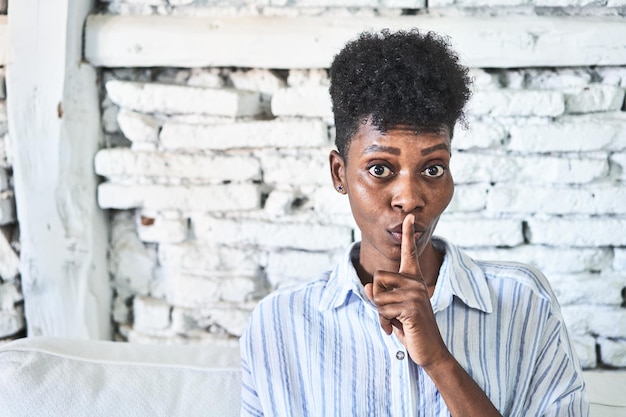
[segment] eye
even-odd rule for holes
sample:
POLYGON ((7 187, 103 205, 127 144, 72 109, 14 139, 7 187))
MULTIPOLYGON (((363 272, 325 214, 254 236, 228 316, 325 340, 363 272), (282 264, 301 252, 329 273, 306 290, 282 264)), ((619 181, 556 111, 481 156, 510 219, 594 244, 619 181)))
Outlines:
POLYGON ((441 165, 435 165, 427 167, 423 172, 422 170, 422 175, 424 175, 431 178, 436 178, 441 177, 445 173, 446 167, 447 166, 441 165))
POLYGON ((368 169, 369 173, 375 177, 382 178, 390 176, 392 172, 390 168, 384 165, 380 164, 375 164, 377 165, 374 165, 368 169))

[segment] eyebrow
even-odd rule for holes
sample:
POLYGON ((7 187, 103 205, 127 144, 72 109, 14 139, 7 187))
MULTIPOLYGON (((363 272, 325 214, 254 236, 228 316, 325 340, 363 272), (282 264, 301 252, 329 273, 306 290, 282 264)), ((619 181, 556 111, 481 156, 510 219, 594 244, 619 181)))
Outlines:
POLYGON ((375 145, 370 145, 368 146, 364 149, 364 153, 385 152, 388 153, 395 155, 400 155, 402 151, 398 148, 386 146, 384 146, 373 144, 375 145))
POLYGON ((443 143, 441 143, 428 148, 426 148, 421 150, 421 155, 424 156, 434 152, 438 150, 445 150, 449 152, 450 154, 450 150, 447 144, 443 143))
MULTIPOLYGON (((364 153, 386 152, 395 155, 400 155, 402 151, 398 148, 373 144, 368 146, 364 149, 364 153)), ((450 150, 447 144, 441 143, 428 148, 426 148, 421 150, 421 155, 424 156, 434 152, 438 150, 447 150, 450 154, 450 150)))

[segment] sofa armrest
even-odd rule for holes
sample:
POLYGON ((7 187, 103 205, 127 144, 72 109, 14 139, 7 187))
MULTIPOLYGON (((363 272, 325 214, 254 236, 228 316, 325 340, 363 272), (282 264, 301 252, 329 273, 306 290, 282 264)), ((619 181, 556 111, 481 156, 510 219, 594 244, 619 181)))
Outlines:
POLYGON ((110 416, 212 416, 227 417, 239 415, 241 380, 238 349, 231 347, 156 345, 144 345, 114 342, 64 339, 43 337, 16 340, 0 347, 0 400, 3 416, 83 416, 87 415, 110 416))

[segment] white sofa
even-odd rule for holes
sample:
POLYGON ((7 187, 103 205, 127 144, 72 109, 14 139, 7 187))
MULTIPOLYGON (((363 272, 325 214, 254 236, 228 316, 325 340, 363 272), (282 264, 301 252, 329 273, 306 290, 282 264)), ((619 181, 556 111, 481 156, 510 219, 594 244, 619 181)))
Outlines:
MULTIPOLYGON (((25 416, 31 417, 48 416, 79 417, 88 416, 169 416, 208 416, 223 417, 238 416, 240 407, 240 378, 238 350, 231 347, 154 345, 142 345, 123 343, 51 338, 25 338, 0 346, 0 417, 25 416)), ((626 372, 608 372, 594 371, 585 373, 592 410, 592 417, 626 417, 626 372)))

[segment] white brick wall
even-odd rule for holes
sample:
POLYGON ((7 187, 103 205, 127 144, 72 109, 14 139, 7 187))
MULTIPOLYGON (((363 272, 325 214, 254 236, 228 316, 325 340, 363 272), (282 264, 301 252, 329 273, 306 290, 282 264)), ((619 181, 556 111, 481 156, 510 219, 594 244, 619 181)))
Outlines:
MULTIPOLYGON (((22 334, 26 326, 24 314, 23 299, 21 288, 19 252, 19 235, 16 214, 15 197, 13 185, 11 146, 8 134, 5 77, 5 69, 0 67, 0 342, 14 339, 22 334)), ((6 4, 0 4, 0 12, 6 12, 6 4)))
MULTIPOLYGON (((111 248, 111 269, 117 294, 114 315, 120 337, 133 341, 167 343, 231 343, 240 334, 256 301, 270 290, 312 279, 335 261, 344 247, 361 235, 350 215, 347 198, 333 190, 328 169, 328 151, 332 148, 333 130, 327 71, 319 68, 272 71, 262 68, 155 68, 148 71, 105 70, 106 96, 103 101, 103 125, 110 137, 125 137, 131 147, 104 149, 96 156, 95 170, 105 178, 97 193, 101 207, 115 210, 111 248)), ((552 283, 584 367, 626 366, 626 318, 623 307, 626 282, 626 156, 625 67, 582 66, 558 68, 472 69, 475 91, 468 110, 469 129, 456 128, 451 168, 456 181, 455 196, 436 230, 480 259, 520 261, 538 266, 552 283)), ((354 9, 338 11, 336 1, 282 1, 253 12, 236 7, 219 10, 163 1, 152 7, 146 2, 109 0, 109 10, 117 13, 178 14, 198 12, 239 15, 253 13, 299 15, 304 4, 320 6, 305 13, 357 15, 354 9)), ((437 0, 428 7, 498 6, 493 13, 513 13, 506 7, 533 4, 553 8, 564 1, 437 0)), ((420 8, 421 1, 371 1, 381 9, 362 11, 374 15, 395 7, 420 8)))

